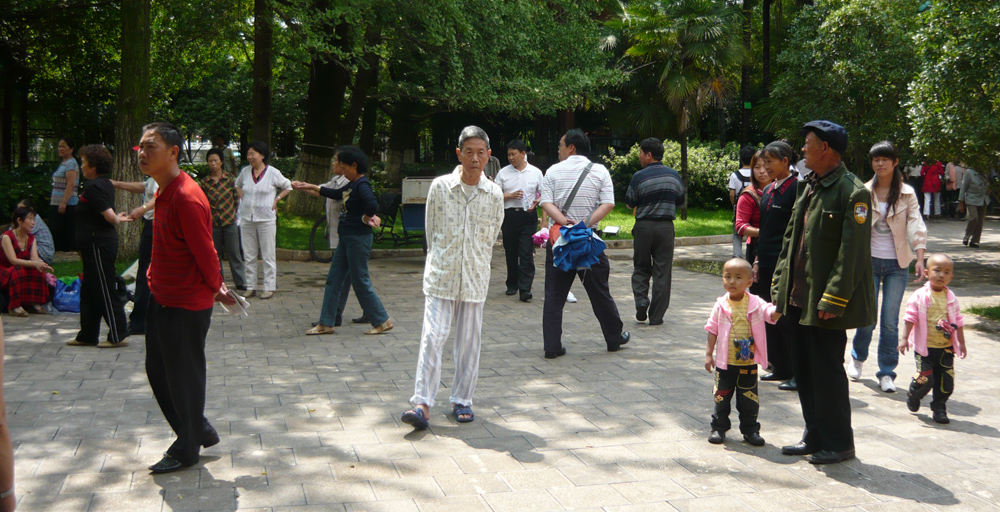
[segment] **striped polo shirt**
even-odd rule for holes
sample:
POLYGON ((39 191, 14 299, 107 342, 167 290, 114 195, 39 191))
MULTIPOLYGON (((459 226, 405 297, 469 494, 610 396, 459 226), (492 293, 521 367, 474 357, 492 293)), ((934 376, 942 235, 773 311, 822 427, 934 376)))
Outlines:
POLYGON ((683 181, 678 172, 658 162, 654 162, 635 174, 626 191, 626 204, 631 208, 636 208, 635 216, 637 220, 674 220, 676 216, 676 207, 684 204, 684 188, 683 181))

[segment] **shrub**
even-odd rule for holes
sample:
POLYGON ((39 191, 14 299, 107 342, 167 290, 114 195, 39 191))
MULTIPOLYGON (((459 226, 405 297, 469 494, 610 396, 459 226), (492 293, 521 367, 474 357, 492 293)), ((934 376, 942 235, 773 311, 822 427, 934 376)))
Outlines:
POLYGON ((0 171, 0 225, 9 222, 13 211, 19 201, 25 198, 31 200, 38 214, 43 216, 47 215, 51 192, 51 176, 58 164, 48 164, 26 165, 0 171))
MULTIPOLYGON (((729 208, 728 193, 728 177, 738 166, 738 144, 731 143, 722 149, 695 141, 691 141, 688 147, 688 208, 703 208, 708 209, 729 208)), ((614 181, 616 202, 624 202, 626 191, 633 175, 641 169, 639 162, 639 147, 637 143, 626 153, 619 154, 612 148, 604 159, 614 181)), ((663 164, 680 172, 681 166, 680 143, 668 140, 664 142, 665 150, 663 164)))

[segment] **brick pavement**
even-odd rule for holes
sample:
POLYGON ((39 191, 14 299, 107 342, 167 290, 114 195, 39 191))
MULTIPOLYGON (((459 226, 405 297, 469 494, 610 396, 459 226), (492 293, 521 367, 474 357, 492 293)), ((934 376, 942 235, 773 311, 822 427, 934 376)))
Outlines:
MULTIPOLYGON (((485 314, 482 360, 474 423, 459 425, 440 407, 432 411, 432 429, 418 433, 397 421, 412 390, 422 306, 420 259, 376 260, 372 267, 378 289, 398 327, 384 336, 363 336, 364 326, 343 326, 334 337, 306 337, 302 333, 318 314, 326 265, 283 262, 274 300, 254 302, 252 318, 236 319, 217 312, 208 338, 209 383, 207 416, 223 436, 220 445, 204 451, 201 464, 179 473, 152 477, 145 468, 156 460, 173 439, 145 381, 142 337, 123 350, 66 347, 78 324, 76 315, 4 319, 7 347, 5 383, 9 423, 14 437, 19 511, 73 511, 246 510, 283 512, 350 511, 510 511, 577 510, 618 512, 674 510, 1000 510, 1000 484, 992 478, 1000 465, 1000 346, 997 336, 968 331, 969 358, 958 362, 956 392, 950 403, 951 425, 940 426, 930 421, 926 406, 915 416, 905 409, 905 393, 881 394, 869 363, 863 382, 850 384, 859 459, 831 467, 815 467, 798 458, 781 456, 779 446, 799 440, 801 421, 795 394, 778 391, 773 383, 761 383, 761 421, 767 445, 757 449, 731 438, 721 447, 706 443, 713 379, 702 367, 705 336, 702 326, 721 287, 716 277, 675 269, 673 299, 666 324, 657 328, 635 324, 629 284, 630 262, 614 260, 611 287, 634 340, 622 352, 607 354, 581 285, 574 286, 581 303, 567 305, 565 341, 570 354, 552 361, 541 358, 541 285, 529 305, 503 295, 502 256, 498 249, 485 314)), ((995 284, 963 283, 960 271, 955 292, 996 295, 995 284)), ((684 249, 689 256, 723 257, 726 246, 684 249)), ((901 359, 898 383, 903 388, 914 367, 910 357, 901 359)), ((452 372, 448 362, 439 399, 446 398, 452 372)), ((941 243, 960 223, 941 223, 940 234, 941 243)), ((995 247, 1000 235, 992 226, 984 242, 995 247)), ((360 313, 352 297, 347 317, 360 313)))

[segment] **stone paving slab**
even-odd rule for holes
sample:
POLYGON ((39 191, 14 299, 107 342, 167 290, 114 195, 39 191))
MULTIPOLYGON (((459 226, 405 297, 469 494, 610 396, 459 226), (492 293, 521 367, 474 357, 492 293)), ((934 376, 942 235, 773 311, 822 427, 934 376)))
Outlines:
MULTIPOLYGON (((253 316, 241 320, 216 311, 208 340, 208 416, 223 437, 220 445, 204 451, 200 465, 173 474, 152 476, 146 470, 173 441, 145 379, 143 339, 135 336, 124 350, 67 347, 79 323, 76 315, 4 319, 7 348, 5 383, 9 424, 14 439, 19 511, 394 511, 529 511, 574 510, 616 512, 697 510, 808 511, 1000 510, 1000 367, 998 336, 967 330, 969 357, 958 362, 950 426, 933 424, 925 408, 915 415, 905 409, 905 393, 880 393, 870 367, 862 381, 850 384, 858 459, 830 467, 814 467, 799 458, 781 456, 779 446, 798 441, 802 426, 796 397, 767 382, 760 386, 763 448, 749 447, 734 432, 722 447, 707 444, 713 379, 702 367, 705 319, 722 288, 716 277, 675 268, 672 304, 665 325, 652 327, 635 322, 630 287, 630 261, 612 261, 611 289, 634 340, 619 353, 607 353, 582 286, 574 285, 580 303, 566 305, 565 358, 544 360, 541 345, 542 260, 537 257, 536 299, 527 304, 503 295, 502 253, 497 250, 484 318, 483 347, 475 423, 458 425, 445 406, 432 411, 431 430, 416 433, 398 420, 412 391, 423 303, 420 258, 372 261, 373 281, 398 327, 382 336, 363 336, 364 326, 344 326, 333 336, 309 337, 302 335, 318 314, 326 265, 298 262, 281 263, 276 298, 252 303, 253 316)), ((960 270, 954 288, 962 302, 997 296, 996 282, 962 282, 962 264, 997 265, 996 251, 963 252, 950 234, 960 223, 932 222, 932 245, 956 255, 960 270)), ((728 245, 684 247, 678 257, 724 260, 728 245)), ((440 399, 446 399, 453 369, 447 348, 440 399)), ((901 359, 898 383, 903 388, 915 365, 910 357, 901 359)), ((1000 232, 990 223, 983 247, 1000 243, 1000 232)), ((346 317, 361 314, 352 297, 346 317)))

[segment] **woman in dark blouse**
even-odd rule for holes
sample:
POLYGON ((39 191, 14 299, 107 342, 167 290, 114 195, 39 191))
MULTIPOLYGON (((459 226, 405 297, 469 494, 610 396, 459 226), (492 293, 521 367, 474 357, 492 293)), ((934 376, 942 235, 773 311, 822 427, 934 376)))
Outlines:
POLYGON ((380 220, 377 216, 378 203, 366 174, 368 169, 368 159, 360 149, 352 146, 345 146, 337 149, 334 158, 334 167, 350 181, 347 185, 338 189, 334 189, 297 181, 292 182, 292 187, 318 197, 324 197, 338 200, 345 197, 345 213, 338 227, 339 243, 335 251, 326 283, 323 304, 318 324, 305 333, 310 335, 333 334, 336 315, 343 283, 348 274, 365 315, 373 327, 364 334, 378 334, 392 329, 393 325, 370 280, 368 265, 373 239, 372 227, 380 226, 380 220))
POLYGON ((81 285, 80 318, 81 328, 75 339, 66 344, 76 346, 121 347, 128 346, 127 331, 123 298, 116 290, 117 276, 115 266, 118 250, 118 239, 116 225, 130 220, 126 212, 116 213, 114 209, 114 188, 109 177, 113 168, 113 160, 107 149, 101 145, 87 145, 79 151, 82 162, 82 174, 87 179, 76 210, 76 240, 84 267, 83 279, 81 285), (109 327, 107 340, 98 344, 102 316, 109 327))

